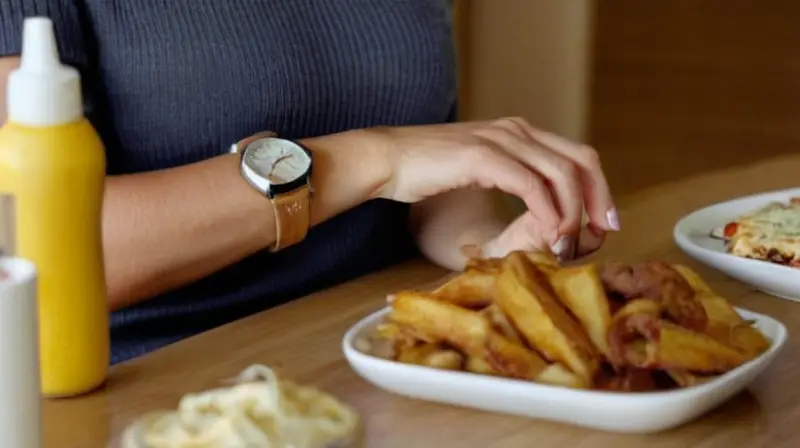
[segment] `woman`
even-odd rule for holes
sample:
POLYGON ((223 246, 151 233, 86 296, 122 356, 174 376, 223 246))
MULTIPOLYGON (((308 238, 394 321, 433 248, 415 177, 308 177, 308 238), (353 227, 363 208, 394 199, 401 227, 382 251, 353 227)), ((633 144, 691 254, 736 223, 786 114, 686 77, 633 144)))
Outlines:
POLYGON ((443 0, 173 0, 166 2, 147 0, 13 0, 0 3, 0 80, 18 63, 22 18, 47 14, 55 23, 62 59, 82 70, 87 114, 102 136, 107 149, 108 174, 103 223, 114 363, 131 358, 195 333, 386 266, 412 254, 415 247, 435 263, 456 270, 466 261, 461 247, 472 247, 485 256, 501 256, 511 251, 550 247, 563 258, 597 249, 606 232, 620 228, 605 179, 594 150, 534 128, 519 118, 487 122, 451 123, 455 108, 455 67, 447 1, 443 0), (245 178, 241 155, 227 153, 231 144, 249 136, 263 137, 266 130, 299 142, 310 151, 313 167, 309 223, 287 222, 245 178), (495 215, 487 192, 494 187, 521 198, 529 208, 510 225, 495 215), (276 251, 280 235, 300 235, 299 239, 276 251), (584 204, 592 223, 579 240, 584 204))

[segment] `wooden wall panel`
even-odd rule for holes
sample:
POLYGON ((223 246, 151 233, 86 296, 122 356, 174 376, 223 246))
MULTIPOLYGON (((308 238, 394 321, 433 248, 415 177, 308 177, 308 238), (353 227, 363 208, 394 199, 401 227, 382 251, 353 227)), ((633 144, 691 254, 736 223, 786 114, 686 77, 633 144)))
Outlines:
POLYGON ((745 164, 762 158, 799 150, 800 142, 800 0, 670 0, 666 1, 610 0, 598 2, 596 13, 590 139, 601 150, 607 172, 618 192, 635 190, 644 186, 730 165, 745 164))

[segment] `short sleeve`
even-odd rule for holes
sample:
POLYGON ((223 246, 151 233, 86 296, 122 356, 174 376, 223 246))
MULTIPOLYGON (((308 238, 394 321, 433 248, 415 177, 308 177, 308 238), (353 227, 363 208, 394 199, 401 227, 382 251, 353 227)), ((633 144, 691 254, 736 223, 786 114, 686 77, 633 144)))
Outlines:
POLYGON ((20 55, 22 45, 22 30, 23 20, 28 17, 41 16, 49 17, 53 21, 61 59, 65 63, 79 67, 85 66, 86 60, 85 42, 81 10, 79 4, 82 0, 0 0, 0 57, 20 55))

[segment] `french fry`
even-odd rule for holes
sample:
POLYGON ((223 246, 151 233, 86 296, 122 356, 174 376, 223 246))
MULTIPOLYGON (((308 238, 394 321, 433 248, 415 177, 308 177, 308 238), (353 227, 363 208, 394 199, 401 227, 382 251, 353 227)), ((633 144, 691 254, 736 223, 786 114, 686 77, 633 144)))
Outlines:
POLYGON ((586 330, 591 341, 604 356, 609 357, 610 353, 607 337, 611 319, 611 315, 609 307, 609 301, 605 294, 604 289, 595 265, 591 264, 577 267, 560 269, 550 276, 550 281, 556 293, 556 296, 578 320, 586 330))
POLYGON ((547 384, 579 389, 587 388, 590 384, 589 383, 560 364, 550 364, 540 373, 536 379, 536 381, 547 384))
MULTIPOLYGON (((542 251, 531 251, 529 252, 524 252, 525 256, 542 271, 549 275, 549 274, 561 269, 561 265, 555 255, 550 252, 542 251)), ((465 271, 473 270, 477 270, 481 272, 492 274, 499 274, 503 262, 503 258, 489 258, 485 259, 477 258, 472 258, 467 261, 465 271)))
POLYGON ((628 304, 614 316, 609 334, 609 339, 613 356, 612 362, 618 369, 624 365, 647 369, 676 369, 694 372, 713 373, 725 372, 742 364, 748 360, 747 356, 735 349, 719 342, 705 334, 697 332, 659 318, 661 309, 657 301, 647 299, 638 299, 628 304))
POLYGON ((472 258, 467 261, 466 265, 465 272, 472 270, 489 274, 498 274, 500 270, 502 263, 502 258, 489 258, 485 259, 477 258, 472 258))
POLYGON ((675 368, 693 372, 712 373, 724 373, 750 360, 748 356, 733 348, 723 344, 708 336, 679 326, 670 322, 662 321, 657 353, 658 368, 665 369, 675 368))
POLYGON ((487 319, 478 312, 472 311, 413 292, 399 293, 390 312, 390 320, 408 326, 439 341, 446 342, 470 356, 483 358, 493 368, 509 376, 526 379, 534 379, 547 366, 546 362, 533 352, 505 338, 493 330, 487 319))
POLYGON ((389 318, 394 322, 411 327, 420 333, 439 340, 458 349, 470 357, 481 358, 492 370, 509 377, 577 387, 586 387, 588 382, 576 379, 566 371, 548 370, 549 365, 534 352, 494 331, 486 317, 478 312, 469 310, 414 292, 406 292, 397 294, 389 318), (539 376, 546 371, 544 378, 539 376))
POLYGON ((494 329, 507 338, 521 344, 523 344, 522 340, 519 334, 502 311, 497 304, 493 304, 480 311, 485 315, 494 329))
POLYGON ((550 252, 540 251, 524 252, 528 260, 536 266, 540 271, 549 276, 562 268, 555 255, 550 252))
POLYGON ((439 369, 450 370, 462 370, 465 360, 463 355, 454 350, 441 349, 432 353, 425 359, 424 364, 426 366, 439 369))
POLYGON ((496 299, 499 306, 519 331, 527 343, 551 361, 563 363, 586 382, 590 382, 599 366, 599 358, 587 335, 577 322, 569 315, 556 298, 544 274, 521 252, 511 253, 505 260, 496 287, 496 299))
POLYGON ((428 294, 411 291, 405 291, 397 294, 392 306, 389 316, 389 320, 394 323, 411 328, 417 333, 423 335, 432 342, 448 342, 469 354, 482 355, 485 348, 487 334, 492 331, 487 320, 477 312, 466 309, 450 303, 437 300, 428 294))
POLYGON ((397 356, 397 360, 401 362, 412 364, 424 365, 424 360, 431 354, 440 349, 439 348, 438 344, 424 343, 424 344, 405 347, 398 352, 397 356))
POLYGON ((703 293, 697 296, 703 305, 709 318, 708 325, 706 329, 707 334, 718 341, 736 348, 746 354, 751 358, 758 356, 770 347, 770 343, 762 333, 739 315, 726 299, 710 294, 703 293))
POLYGON ((645 297, 657 300, 662 304, 664 313, 673 321, 685 327, 699 331, 703 331, 707 325, 707 317, 702 306, 695 298, 695 291, 685 278, 669 264, 662 262, 650 261, 648 262, 631 264, 614 262, 605 264, 600 275, 603 280, 607 290, 628 299, 633 299, 645 297))
POLYGON ((655 362, 654 355, 648 352, 648 345, 638 339, 653 340, 658 338, 659 322, 662 311, 662 307, 659 301, 646 298, 641 298, 629 302, 614 314, 608 332, 608 338, 610 354, 609 359, 612 365, 619 370, 626 365, 641 367, 655 362))
POLYGON ((391 309, 384 323, 378 326, 363 350, 376 354, 385 348, 386 358, 409 364, 531 381, 572 388, 592 388, 625 392, 641 392, 677 387, 689 387, 704 383, 756 357, 769 348, 770 342, 752 323, 744 320, 727 300, 716 295, 700 276, 686 266, 660 262, 592 264, 563 268, 552 254, 545 252, 515 252, 503 258, 468 260, 466 270, 432 292, 404 291, 391 296, 391 309))
POLYGON ((694 271, 685 265, 675 264, 671 266, 681 274, 681 275, 689 284, 696 293, 702 293, 713 294, 710 286, 694 271))
POLYGON ((497 371, 491 367, 487 361, 480 357, 469 356, 466 360, 464 366, 466 371, 479 374, 502 376, 502 373, 497 371))
POLYGON ((697 273, 684 265, 674 265, 675 269, 683 276, 696 292, 696 296, 704 308, 708 317, 708 324, 705 332, 718 341, 737 348, 752 357, 758 356, 769 348, 770 343, 759 330, 753 328, 751 324, 743 319, 727 300, 716 295, 697 273))
POLYGON ((438 344, 425 343, 425 344, 407 347, 397 355, 397 360, 404 363, 413 364, 447 370, 460 370, 464 361, 461 354, 453 350, 445 349, 438 344))
MULTIPOLYGON (((544 369, 534 380, 545 384, 556 385, 572 388, 581 389, 588 386, 583 380, 560 364, 551 364, 544 369)), ((484 359, 476 357, 468 357, 465 363, 465 370, 469 372, 486 375, 499 376, 503 376, 502 373, 492 368, 484 359)))
POLYGON ((412 347, 422 343, 431 343, 433 342, 430 337, 416 333, 413 329, 401 326, 395 323, 388 322, 382 324, 377 327, 377 332, 380 337, 386 340, 392 341, 394 345, 394 349, 399 352, 408 347, 412 347))
POLYGON ((493 274, 477 270, 470 270, 466 272, 456 276, 433 292, 433 296, 437 299, 466 308, 475 309, 481 309, 491 304, 495 285, 495 277, 493 274))

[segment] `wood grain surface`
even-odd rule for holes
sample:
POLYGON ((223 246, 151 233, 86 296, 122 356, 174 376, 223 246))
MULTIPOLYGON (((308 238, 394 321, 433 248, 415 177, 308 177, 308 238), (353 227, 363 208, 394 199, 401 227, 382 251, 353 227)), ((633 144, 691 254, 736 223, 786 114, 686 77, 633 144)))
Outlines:
POLYGON ((796 152, 800 142, 800 30, 797 23, 800 12, 800 2, 793 0, 772 0, 765 2, 746 0, 671 0, 665 1, 614 0, 596 2, 591 102, 590 141, 601 153, 614 191, 622 193, 711 170, 757 162, 762 159, 796 152))
POLYGON ((385 295, 402 288, 422 287, 440 278, 447 273, 423 261, 415 261, 327 290, 220 328, 113 368, 107 386, 91 395, 67 400, 50 400, 45 403, 46 447, 99 448, 109 446, 125 425, 142 412, 173 407, 184 393, 212 388, 250 364, 261 363, 276 367, 283 375, 324 388, 357 407, 367 419, 367 446, 383 448, 418 447, 613 447, 617 448, 694 446, 711 448, 764 447, 774 448, 800 446, 797 424, 800 419, 800 304, 765 295, 690 260, 673 245, 671 233, 675 221, 696 208, 744 194, 795 186, 800 166, 800 156, 772 159, 744 168, 729 169, 647 189, 619 199, 623 231, 611 238, 593 260, 634 260, 651 259, 684 262, 698 270, 716 290, 739 306, 778 318, 788 326, 791 339, 779 358, 747 391, 693 423, 660 434, 644 436, 617 435, 546 422, 494 414, 407 399, 377 389, 356 376, 343 358, 340 346, 343 333, 360 318, 385 305, 385 295))

